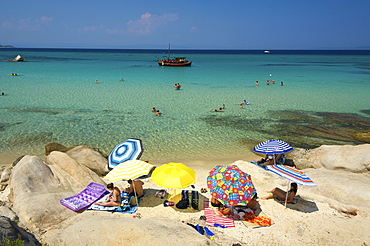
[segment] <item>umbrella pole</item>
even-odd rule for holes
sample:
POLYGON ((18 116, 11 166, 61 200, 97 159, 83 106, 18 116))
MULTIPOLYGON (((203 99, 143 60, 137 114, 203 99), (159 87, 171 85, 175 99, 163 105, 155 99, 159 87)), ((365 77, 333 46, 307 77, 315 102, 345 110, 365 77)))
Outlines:
POLYGON ((139 208, 139 203, 136 191, 135 186, 134 180, 132 180, 133 187, 136 200, 137 205, 139 208))
POLYGON ((291 182, 289 182, 288 185, 285 199, 285 209, 287 205, 287 203, 288 193, 291 182))

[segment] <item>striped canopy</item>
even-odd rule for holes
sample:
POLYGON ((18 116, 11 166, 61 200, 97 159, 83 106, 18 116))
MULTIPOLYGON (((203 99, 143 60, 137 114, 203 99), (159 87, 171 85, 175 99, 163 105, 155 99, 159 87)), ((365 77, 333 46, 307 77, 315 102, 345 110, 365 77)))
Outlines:
POLYGON ((140 158, 144 150, 141 140, 132 138, 125 141, 115 146, 115 147, 110 154, 108 158, 109 163, 108 164, 108 168, 111 169, 124 162, 130 160, 136 160, 140 158))
POLYGON ((240 205, 244 206, 248 204, 256 193, 256 190, 252 182, 250 175, 240 170, 238 166, 234 165, 217 165, 211 170, 207 179, 207 186, 210 190, 211 195, 225 205, 233 206, 240 205))
POLYGON ((144 175, 148 175, 151 170, 154 166, 146 162, 139 160, 129 160, 118 165, 105 176, 105 178, 106 178, 113 182, 115 181, 122 180, 135 179, 139 177, 144 175))
POLYGON ((266 168, 268 170, 291 181, 301 185, 314 187, 317 186, 311 179, 302 172, 294 167, 283 165, 267 165, 266 168))
POLYGON ((268 140, 263 142, 262 142, 253 148, 253 151, 257 153, 268 154, 280 154, 288 152, 292 150, 293 150, 292 146, 284 141, 280 140, 268 140))

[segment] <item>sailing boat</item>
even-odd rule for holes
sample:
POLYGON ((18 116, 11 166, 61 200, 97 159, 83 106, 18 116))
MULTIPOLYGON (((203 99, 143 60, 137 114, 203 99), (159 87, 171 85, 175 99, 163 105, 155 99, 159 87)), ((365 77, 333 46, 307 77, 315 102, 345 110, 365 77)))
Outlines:
POLYGON ((168 51, 168 55, 167 59, 162 59, 157 63, 161 66, 191 66, 192 62, 187 60, 186 61, 186 57, 176 57, 172 59, 170 57, 170 45, 169 43, 168 51))

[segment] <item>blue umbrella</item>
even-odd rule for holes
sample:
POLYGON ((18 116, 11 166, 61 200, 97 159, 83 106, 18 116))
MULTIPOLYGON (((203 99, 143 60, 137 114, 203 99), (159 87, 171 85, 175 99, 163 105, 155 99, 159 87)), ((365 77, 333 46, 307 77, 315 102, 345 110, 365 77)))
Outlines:
POLYGON ((129 160, 136 160, 140 158, 144 150, 141 139, 133 139, 133 138, 125 141, 119 144, 113 149, 108 158, 109 163, 108 164, 108 169, 112 169, 121 163, 122 163, 129 160))
POLYGON ((292 150, 293 150, 292 146, 284 141, 280 140, 268 140, 263 142, 262 142, 253 148, 253 151, 257 153, 268 154, 280 154, 288 152, 292 150))

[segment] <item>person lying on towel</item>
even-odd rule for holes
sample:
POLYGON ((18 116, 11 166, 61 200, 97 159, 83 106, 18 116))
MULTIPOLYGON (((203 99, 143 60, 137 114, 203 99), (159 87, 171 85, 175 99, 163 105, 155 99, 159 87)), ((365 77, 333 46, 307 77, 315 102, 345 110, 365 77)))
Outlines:
POLYGON ((93 203, 96 205, 107 206, 113 207, 114 206, 120 206, 122 201, 122 199, 119 188, 116 187, 115 188, 113 183, 109 183, 107 186, 107 189, 112 192, 108 195, 107 200, 100 202, 93 203))

